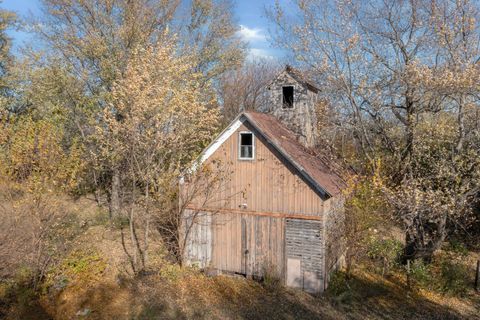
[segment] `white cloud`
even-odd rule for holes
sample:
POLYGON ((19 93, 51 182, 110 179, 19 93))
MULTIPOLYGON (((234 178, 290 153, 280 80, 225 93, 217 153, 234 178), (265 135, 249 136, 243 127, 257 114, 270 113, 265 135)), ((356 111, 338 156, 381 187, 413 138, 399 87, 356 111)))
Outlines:
POLYGON ((276 55, 274 50, 270 49, 268 43, 268 37, 264 29, 260 28, 250 28, 244 25, 240 25, 240 29, 238 32, 239 37, 244 41, 249 43, 250 50, 248 50, 247 59, 252 60, 259 58, 264 59, 275 59, 277 55, 276 55))
POLYGON ((265 42, 267 38, 263 30, 259 28, 249 28, 243 25, 240 25, 240 29, 238 33, 243 40, 248 42, 252 42, 256 41, 261 42, 265 42))

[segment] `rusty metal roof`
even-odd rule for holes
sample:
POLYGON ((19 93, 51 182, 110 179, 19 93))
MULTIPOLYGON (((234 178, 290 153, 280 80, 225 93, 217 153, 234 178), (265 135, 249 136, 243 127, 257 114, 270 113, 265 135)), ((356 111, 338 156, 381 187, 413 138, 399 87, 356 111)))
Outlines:
POLYGON ((285 67, 286 72, 290 74, 294 79, 305 86, 310 90, 316 93, 318 93, 319 89, 315 84, 315 83, 299 70, 289 65, 286 65, 286 69, 285 67))
POLYGON ((306 148, 295 139, 295 134, 289 130, 273 116, 268 114, 249 111, 243 114, 248 120, 265 138, 278 151, 301 172, 301 174, 321 192, 325 193, 330 196, 336 196, 345 188, 346 184, 336 169, 337 166, 327 156, 306 148))

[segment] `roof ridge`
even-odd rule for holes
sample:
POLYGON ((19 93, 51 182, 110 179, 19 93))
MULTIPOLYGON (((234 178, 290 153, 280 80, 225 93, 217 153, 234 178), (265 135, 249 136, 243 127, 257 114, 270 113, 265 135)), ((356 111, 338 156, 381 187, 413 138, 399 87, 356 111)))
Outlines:
POLYGON ((285 71, 289 73, 292 76, 299 82, 307 86, 311 90, 315 92, 316 92, 320 91, 316 83, 309 77, 305 75, 305 73, 294 67, 288 64, 287 64, 285 68, 285 71))

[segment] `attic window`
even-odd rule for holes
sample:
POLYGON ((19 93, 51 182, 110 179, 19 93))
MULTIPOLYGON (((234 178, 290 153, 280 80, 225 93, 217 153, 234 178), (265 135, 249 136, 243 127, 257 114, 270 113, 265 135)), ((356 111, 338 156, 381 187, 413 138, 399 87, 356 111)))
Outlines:
POLYGON ((282 88, 283 104, 283 108, 293 108, 294 104, 294 87, 292 86, 283 86, 282 88))
POLYGON ((250 160, 254 159, 254 141, 253 133, 251 132, 240 132, 239 137, 239 159, 244 160, 250 160))

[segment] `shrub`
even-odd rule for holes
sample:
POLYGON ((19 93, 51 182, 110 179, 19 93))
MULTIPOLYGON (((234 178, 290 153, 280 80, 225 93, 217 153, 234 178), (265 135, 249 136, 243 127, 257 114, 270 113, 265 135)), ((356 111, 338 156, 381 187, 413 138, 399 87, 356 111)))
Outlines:
POLYGON ((380 267, 382 276, 389 273, 389 272, 393 267, 398 265, 399 258, 402 252, 403 247, 402 243, 397 240, 393 239, 380 239, 374 236, 372 236, 368 242, 367 251, 367 255, 376 262, 382 266, 380 267))
POLYGON ((442 259, 441 266, 441 285, 440 290, 444 293, 455 295, 463 295, 467 292, 469 284, 468 277, 468 268, 462 263, 456 260, 452 260, 448 258, 442 259))
POLYGON ((175 282, 177 281, 186 275, 191 268, 185 267, 187 268, 182 268, 180 265, 166 262, 159 270, 159 275, 164 279, 171 282, 175 282))
POLYGON ((350 289, 348 285, 348 281, 346 273, 341 271, 336 271, 331 274, 330 279, 328 283, 327 293, 332 295, 334 296, 338 296, 344 292, 350 289))
POLYGON ((354 286, 353 290, 350 285, 349 280, 353 280, 350 275, 345 272, 340 271, 336 271, 331 274, 328 286, 326 291, 327 295, 331 297, 334 304, 343 305, 347 305, 351 304, 354 300, 359 298, 357 290, 359 289, 354 286))
POLYGON ((412 280, 414 280, 415 284, 418 286, 431 289, 433 286, 433 276, 430 269, 429 265, 422 260, 418 259, 413 261, 410 265, 410 276, 412 280))
POLYGON ((468 254, 468 251, 462 243, 455 241, 451 241, 445 249, 445 252, 439 256, 440 274, 440 292, 456 295, 464 295, 468 289, 469 283, 469 271, 464 262, 468 254))
POLYGON ((101 256, 96 252, 92 250, 75 250, 68 255, 58 266, 51 268, 43 284, 42 290, 43 288, 44 293, 51 289, 57 290, 61 290, 66 287, 69 283, 78 282, 83 284, 95 281, 103 274, 107 266, 107 264, 101 256))
POLYGON ((452 242, 446 247, 444 251, 435 256, 433 260, 430 264, 426 264, 423 260, 417 259, 411 263, 410 274, 416 285, 430 290, 434 290, 445 294, 458 295, 463 295, 467 292, 469 285, 469 271, 464 262, 469 251, 461 244, 456 242, 452 242))
POLYGON ((281 285, 281 279, 276 267, 274 265, 268 264, 263 268, 263 282, 264 287, 270 290, 277 290, 281 285))
POLYGON ((0 281, 0 319, 2 315, 1 312, 2 307, 8 309, 14 306, 18 311, 23 312, 28 309, 31 304, 37 299, 37 294, 32 285, 33 274, 31 270, 25 267, 20 267, 11 279, 0 281))

